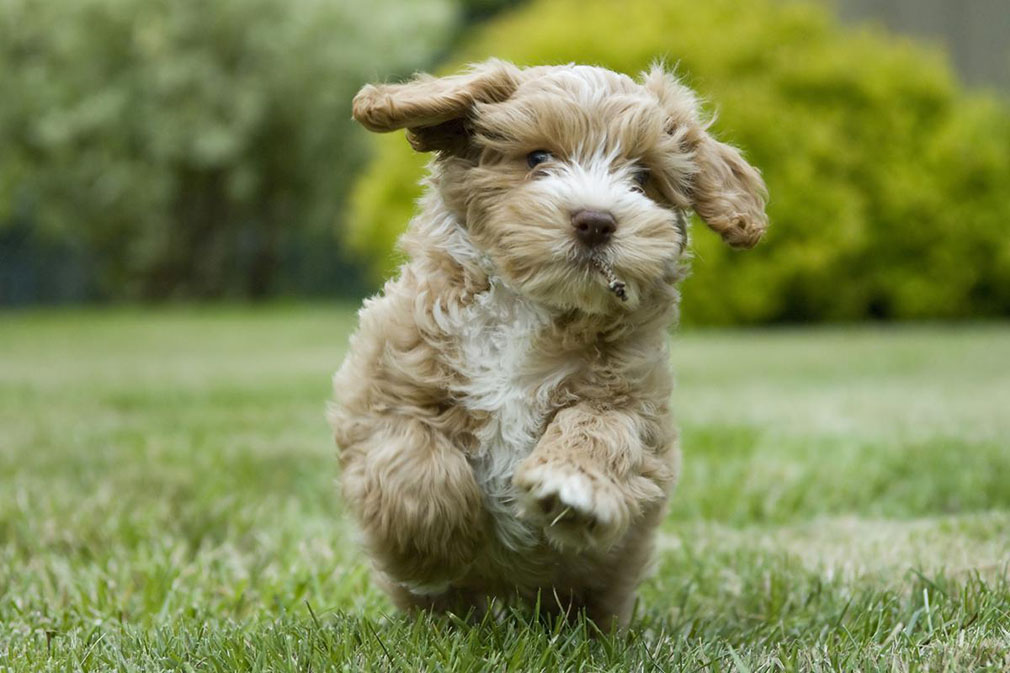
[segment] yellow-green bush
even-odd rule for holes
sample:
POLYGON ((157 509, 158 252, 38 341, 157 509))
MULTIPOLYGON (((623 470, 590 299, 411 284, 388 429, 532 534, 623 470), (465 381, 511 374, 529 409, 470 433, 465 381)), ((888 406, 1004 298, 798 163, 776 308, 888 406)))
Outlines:
MULTIPOLYGON (((847 320, 869 318, 949 318, 1010 313, 1010 116, 1003 102, 961 90, 942 55, 897 37, 863 28, 842 27, 821 5, 764 0, 741 3, 734 0, 538 0, 502 17, 475 33, 444 69, 451 72, 462 63, 495 56, 526 64, 578 62, 597 64, 634 74, 659 57, 672 64, 717 110, 716 134, 740 146, 764 173, 770 189, 772 227, 766 241, 753 251, 735 252, 722 245, 716 236, 696 226, 694 274, 685 287, 684 317, 695 323, 749 323, 796 320, 847 320)), ((412 211, 425 158, 413 155, 400 134, 375 139, 373 160, 352 194, 349 242, 373 263, 376 279, 394 270, 393 244, 412 211)))

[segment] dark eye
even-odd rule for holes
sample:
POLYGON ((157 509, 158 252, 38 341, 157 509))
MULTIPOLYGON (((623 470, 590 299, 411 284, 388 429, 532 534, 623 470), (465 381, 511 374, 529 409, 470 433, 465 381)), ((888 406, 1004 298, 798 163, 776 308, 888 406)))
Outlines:
POLYGON ((650 172, 648 168, 638 168, 633 174, 633 179, 636 185, 639 190, 644 189, 650 177, 650 172))
POLYGON ((535 150, 527 155, 527 163, 530 168, 534 168, 539 165, 548 161, 552 158, 551 153, 545 150, 535 150))

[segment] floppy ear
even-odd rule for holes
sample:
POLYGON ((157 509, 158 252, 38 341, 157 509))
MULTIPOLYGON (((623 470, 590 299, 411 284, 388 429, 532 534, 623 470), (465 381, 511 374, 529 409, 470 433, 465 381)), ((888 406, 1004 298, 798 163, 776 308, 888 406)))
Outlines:
POLYGON ((767 191, 758 171, 744 160, 738 150, 713 138, 704 131, 704 136, 695 149, 698 172, 694 177, 691 192, 694 208, 698 215, 731 246, 749 248, 757 244, 769 224, 765 211, 767 191))
POLYGON ((769 224, 765 211, 767 190, 758 170, 746 162, 738 150, 713 138, 707 131, 707 124, 702 124, 698 101, 694 93, 658 64, 643 76, 643 85, 655 94, 671 118, 671 133, 683 149, 691 154, 694 172, 683 180, 683 191, 698 215, 731 246, 750 248, 758 242, 769 224))
POLYGON ((422 74, 405 83, 393 84, 365 85, 352 102, 353 117, 370 131, 386 132, 406 128, 409 143, 418 151, 460 151, 467 143, 466 117, 476 104, 500 102, 509 98, 518 86, 519 68, 503 61, 493 59, 473 66, 464 74, 440 78, 422 74))

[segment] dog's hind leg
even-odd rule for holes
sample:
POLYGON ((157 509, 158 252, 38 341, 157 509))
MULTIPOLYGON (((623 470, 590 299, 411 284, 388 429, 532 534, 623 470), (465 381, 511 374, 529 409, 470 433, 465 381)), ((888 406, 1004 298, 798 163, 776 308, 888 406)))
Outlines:
POLYGON ((342 469, 341 480, 344 499, 354 513, 372 557, 389 582, 418 597, 436 595, 445 591, 450 583, 465 573, 485 539, 485 517, 481 494, 470 466, 463 453, 442 434, 419 419, 393 416, 374 418, 375 432, 341 450, 342 469))
POLYGON ((436 594, 419 593, 393 581, 381 572, 377 578, 379 586, 383 588, 397 608, 409 613, 424 611, 454 615, 471 624, 479 623, 488 612, 491 606, 491 598, 482 592, 468 588, 450 587, 436 594))
POLYGON ((651 567, 655 540, 652 532, 663 516, 664 508, 660 506, 653 506, 618 548, 613 550, 594 570, 594 574, 591 578, 592 585, 583 590, 583 607, 587 616, 591 619, 605 632, 628 626, 635 604, 637 587, 651 567))

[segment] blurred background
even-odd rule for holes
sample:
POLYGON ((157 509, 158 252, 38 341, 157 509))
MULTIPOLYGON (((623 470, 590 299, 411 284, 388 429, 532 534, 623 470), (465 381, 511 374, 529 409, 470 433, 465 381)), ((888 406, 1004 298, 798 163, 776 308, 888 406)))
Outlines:
POLYGON ((1005 0, 803 0, 623 0, 214 0, 3 0, 0 14, 0 306, 135 302, 252 301, 281 298, 360 297, 375 290, 397 264, 393 243, 411 214, 426 156, 413 156, 400 134, 373 138, 349 121, 349 99, 365 81, 397 79, 419 70, 450 72, 465 62, 495 56, 525 64, 581 61, 635 74, 656 58, 667 59, 710 103, 721 137, 740 146, 764 172, 771 192, 771 232, 759 249, 743 254, 728 250, 703 228, 696 228, 694 273, 685 290, 685 321, 692 324, 755 324, 876 320, 971 319, 1010 316, 1010 7, 1005 0))
POLYGON ((1010 0, 220 0, 0 0, 0 669, 23 670, 388 670, 390 652, 439 670, 646 670, 666 661, 670 670, 806 670, 1010 670, 1010 414, 1010 0), (642 590, 642 636, 612 647, 539 630, 445 631, 390 619, 333 485, 338 468, 323 408, 361 303, 398 265, 394 242, 411 215, 427 156, 413 154, 401 134, 369 135, 350 120, 350 99, 364 82, 404 78, 419 70, 447 73, 490 55, 525 64, 587 62, 634 74, 660 58, 674 65, 718 117, 715 130, 763 170, 771 192, 769 236, 753 251, 733 252, 703 225, 693 227, 694 259, 672 357, 679 387, 674 400, 684 451, 682 479, 661 530, 657 573, 642 590))

